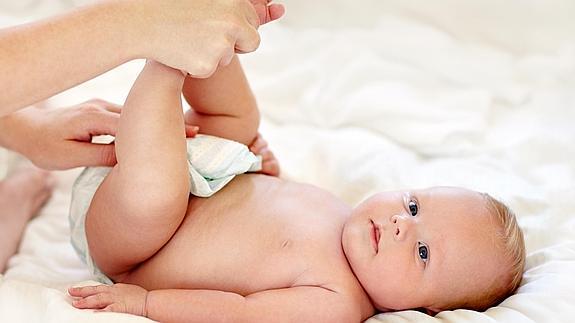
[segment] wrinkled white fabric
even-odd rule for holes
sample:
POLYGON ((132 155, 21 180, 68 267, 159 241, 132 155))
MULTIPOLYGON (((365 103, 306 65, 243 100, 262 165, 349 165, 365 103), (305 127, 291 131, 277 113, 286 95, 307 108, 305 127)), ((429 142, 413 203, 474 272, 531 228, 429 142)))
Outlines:
MULTIPOLYGON (((515 210, 526 237, 528 257, 524 281, 516 294, 485 313, 459 310, 440 313, 434 318, 412 311, 376 315, 368 322, 571 322, 575 316, 574 247, 575 217, 571 216, 575 208, 575 71, 575 2, 571 0, 474 0, 470 1, 448 0, 367 0, 358 2, 346 0, 286 0, 287 15, 281 22, 260 27, 263 42, 257 52, 240 56, 264 117, 261 132, 280 161, 283 177, 316 185, 329 190, 351 204, 357 203, 373 192, 436 185, 457 185, 488 192, 504 200, 515 210)), ((66 215, 69 205, 71 184, 78 171, 58 173, 61 183, 59 189, 41 215, 30 224, 18 255, 13 257, 0 288, 0 322, 100 322, 149 321, 143 318, 117 314, 101 314, 73 309, 64 289, 70 284, 89 283, 91 275, 70 246, 66 215)), ((122 104, 142 64, 136 61, 51 99, 53 106, 67 106, 95 96, 122 104)))

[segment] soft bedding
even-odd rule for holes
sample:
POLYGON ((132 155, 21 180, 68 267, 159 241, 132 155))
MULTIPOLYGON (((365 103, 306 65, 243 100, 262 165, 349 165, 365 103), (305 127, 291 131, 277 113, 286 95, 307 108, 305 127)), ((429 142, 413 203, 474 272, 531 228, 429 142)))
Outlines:
MULTIPOLYGON (((241 58, 263 113, 262 131, 281 162, 284 178, 316 184, 355 204, 374 191, 441 185, 457 185, 488 192, 506 202, 514 209, 525 234, 528 254, 526 271, 519 291, 501 304, 482 313, 464 310, 441 312, 435 318, 413 311, 374 315, 368 322, 569 322, 575 319, 575 120, 575 3, 568 0, 504 1, 402 1, 287 0, 288 15, 283 22, 262 28, 263 43, 258 52, 241 58)), ((40 216, 29 224, 18 255, 11 259, 8 270, 0 280, 0 322, 144 322, 148 319, 125 315, 74 310, 64 289, 71 284, 89 284, 91 277, 70 246, 67 218, 71 184, 81 170, 58 173, 59 188, 40 216)), ((133 62, 50 100, 49 105, 55 108, 97 97, 122 103, 143 62, 133 62)), ((0 22, 5 25, 31 18, 21 7, 3 11, 0 0, 0 22)), ((63 1, 36 1, 34 16, 65 6, 63 1)))

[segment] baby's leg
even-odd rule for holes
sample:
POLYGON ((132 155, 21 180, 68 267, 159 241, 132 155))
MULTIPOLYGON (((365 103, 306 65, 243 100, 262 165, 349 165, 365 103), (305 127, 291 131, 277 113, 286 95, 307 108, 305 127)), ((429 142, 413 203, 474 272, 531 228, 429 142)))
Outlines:
POLYGON ((187 124, 200 126, 200 133, 208 134, 233 140, 249 145, 256 137, 259 124, 259 113, 256 101, 237 57, 234 57, 229 66, 221 67, 209 78, 203 79, 186 78, 182 93, 192 108, 184 115, 187 124))
POLYGON ((182 73, 154 62, 148 62, 133 86, 122 111, 119 129, 116 139, 116 151, 118 163, 104 181, 95 194, 86 218, 86 233, 91 256, 102 271, 113 279, 122 275, 157 252, 172 236, 185 216, 189 194, 189 183, 186 156, 185 134, 181 100, 181 92, 184 80, 182 73))
POLYGON ((24 230, 28 222, 41 208, 51 195, 54 186, 54 182, 49 172, 31 167, 19 170, 6 179, 0 182, 0 274, 4 271, 6 265, 10 257, 16 253, 24 230))

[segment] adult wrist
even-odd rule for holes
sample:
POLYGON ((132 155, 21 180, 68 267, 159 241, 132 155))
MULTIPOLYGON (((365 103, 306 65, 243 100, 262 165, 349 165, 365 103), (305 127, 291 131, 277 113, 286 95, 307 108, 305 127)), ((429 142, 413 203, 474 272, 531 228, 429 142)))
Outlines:
POLYGON ((117 19, 112 22, 116 25, 114 29, 121 32, 122 46, 129 48, 128 53, 128 60, 139 59, 155 59, 152 56, 153 49, 152 45, 153 41, 153 26, 154 8, 149 1, 141 0, 123 0, 121 1, 111 1, 112 8, 117 14, 117 19))
POLYGON ((147 40, 148 32, 144 30, 146 17, 145 8, 145 1, 123 0, 109 0, 107 1, 102 1, 91 7, 96 18, 92 20, 104 26, 105 30, 109 36, 108 40, 116 42, 115 46, 118 50, 115 54, 119 56, 121 61, 126 62, 137 59, 146 57, 147 40))

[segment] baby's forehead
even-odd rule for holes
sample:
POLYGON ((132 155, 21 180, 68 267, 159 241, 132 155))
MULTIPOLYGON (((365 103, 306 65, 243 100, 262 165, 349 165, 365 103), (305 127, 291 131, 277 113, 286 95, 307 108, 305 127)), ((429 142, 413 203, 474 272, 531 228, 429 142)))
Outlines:
POLYGON ((461 198, 480 199, 482 198, 482 194, 476 191, 460 187, 448 186, 435 186, 426 188, 414 190, 414 194, 424 195, 426 196, 438 198, 449 198, 456 199, 461 198))
POLYGON ((441 220, 442 218, 446 218, 450 221, 469 221, 473 222, 490 221, 490 212, 485 197, 480 193, 474 191, 461 188, 443 187, 435 187, 413 192, 419 203, 420 210, 437 220, 441 220))
POLYGON ((462 188, 452 187, 434 187, 425 189, 412 191, 409 194, 414 196, 420 203, 422 207, 441 209, 445 212, 450 211, 467 214, 472 213, 478 213, 485 214, 487 211, 487 205, 486 200, 482 194, 478 192, 462 188))

